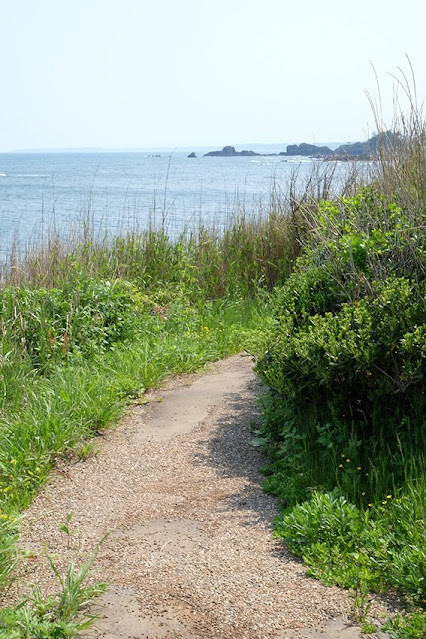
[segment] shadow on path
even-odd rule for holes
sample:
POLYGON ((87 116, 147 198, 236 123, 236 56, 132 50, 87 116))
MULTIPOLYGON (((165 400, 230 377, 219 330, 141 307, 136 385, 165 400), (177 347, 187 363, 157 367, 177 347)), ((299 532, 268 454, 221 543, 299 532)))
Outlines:
MULTIPOLYGON (((257 400, 265 388, 256 378, 248 381, 245 389, 241 392, 228 394, 226 398, 227 402, 227 411, 218 415, 216 432, 214 437, 207 442, 207 457, 204 462, 214 469, 218 477, 225 479, 230 478, 239 478, 244 480, 244 487, 236 494, 231 495, 221 501, 217 509, 225 511, 244 511, 249 516, 242 525, 249 526, 254 523, 263 522, 270 526, 278 510, 277 500, 263 492, 262 485, 264 478, 258 470, 268 461, 265 455, 257 448, 249 444, 254 436, 252 430, 260 420, 260 407, 257 400)), ((283 553, 287 554, 283 546, 283 553)))

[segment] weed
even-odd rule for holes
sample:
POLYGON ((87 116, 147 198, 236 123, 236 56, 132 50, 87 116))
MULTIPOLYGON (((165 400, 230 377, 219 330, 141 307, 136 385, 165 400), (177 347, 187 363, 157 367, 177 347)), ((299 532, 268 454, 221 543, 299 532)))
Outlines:
POLYGON ((95 456, 99 453, 99 449, 93 441, 87 441, 81 443, 77 445, 76 454, 79 459, 84 461, 95 456))
POLYGON ((384 625, 384 629, 393 639, 423 639, 426 635, 426 614, 419 610, 414 612, 396 615, 388 622, 384 625))
MULTIPOLYGON (((88 577, 100 546, 104 540, 103 538, 95 547, 87 560, 78 568, 73 561, 69 564, 64 577, 60 573, 52 559, 47 555, 48 560, 61 588, 60 593, 55 597, 44 597, 39 587, 34 586, 31 595, 12 608, 0 609, 0 639, 26 639, 33 637, 39 639, 65 639, 79 636, 82 631, 90 627, 97 618, 88 612, 88 607, 93 598, 98 596, 105 591, 105 584, 83 585, 88 577)), ((64 524, 61 528, 69 535, 68 527, 64 524)), ((66 519, 69 525, 72 514, 66 519)))

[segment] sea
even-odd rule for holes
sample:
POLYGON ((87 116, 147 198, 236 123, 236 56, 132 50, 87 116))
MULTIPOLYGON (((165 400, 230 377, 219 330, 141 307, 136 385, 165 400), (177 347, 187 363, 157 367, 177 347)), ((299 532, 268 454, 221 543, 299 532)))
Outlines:
POLYGON ((223 226, 231 216, 243 211, 247 215, 258 215, 268 209, 272 193, 278 191, 284 192, 293 173, 308 175, 315 161, 305 158, 261 157, 203 157, 202 153, 195 158, 187 158, 188 152, 88 152, 0 153, 0 259, 4 260, 12 250, 24 251, 29 245, 36 246, 54 232, 64 239, 89 227, 92 234, 110 237, 135 230, 141 231, 153 226, 164 229, 171 237, 200 226, 223 226))

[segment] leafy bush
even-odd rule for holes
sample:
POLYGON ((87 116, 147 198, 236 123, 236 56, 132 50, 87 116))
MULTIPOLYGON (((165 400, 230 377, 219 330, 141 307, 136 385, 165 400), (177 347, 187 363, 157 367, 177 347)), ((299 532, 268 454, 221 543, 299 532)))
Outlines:
POLYGON ((328 584, 335 584, 354 589, 359 588, 362 582, 374 590, 397 589, 408 596, 418 605, 423 605, 426 598, 426 526, 424 501, 413 513, 413 505, 422 495, 416 489, 395 499, 390 498, 368 508, 364 512, 337 493, 313 493, 309 500, 298 504, 278 517, 275 524, 275 535, 286 542, 291 551, 303 557, 310 567, 309 574, 320 578, 328 584))
MULTIPOLYGON (((426 305, 426 285, 413 282, 405 278, 393 278, 383 282, 372 281, 370 294, 353 303, 344 302, 333 312, 328 311, 311 314, 304 309, 299 315, 298 326, 292 316, 292 307, 288 317, 284 314, 281 318, 268 353, 258 364, 258 371, 269 386, 282 395, 303 403, 307 401, 317 404, 331 402, 342 406, 342 414, 352 415, 355 421, 362 410, 361 420, 369 422, 375 405, 393 409, 404 404, 404 411, 423 383, 426 372, 426 343, 423 338, 426 333, 425 315, 426 305)), ((294 285, 291 277, 284 289, 294 285)), ((307 306, 312 310, 312 300, 307 306)))
POLYGON ((355 540, 359 539, 360 532, 362 528, 362 516, 359 510, 342 496, 317 492, 312 495, 311 499, 298 505, 278 519, 275 528, 275 534, 286 541, 290 549, 297 554, 304 554, 309 547, 318 542, 326 541, 331 547, 342 543, 348 551, 355 551, 355 540))
POLYGON ((298 262, 294 274, 274 293, 275 324, 259 340, 259 348, 267 346, 267 352, 258 358, 257 370, 272 392, 261 433, 264 442, 271 441, 269 448, 275 461, 282 446, 282 468, 287 465, 285 458, 303 455, 306 468, 299 473, 300 487, 332 490, 336 485, 349 491, 344 493, 360 503, 377 498, 405 480, 410 457, 414 456, 421 461, 426 437, 424 416, 426 365, 426 322, 425 237, 395 203, 387 203, 370 188, 353 198, 344 200, 339 204, 325 202, 320 205, 314 237, 298 262), (354 461, 362 470, 362 474, 337 472, 341 464, 338 453, 354 461), (308 470, 310 462, 315 468, 315 473, 308 470))
POLYGON ((426 595, 426 459, 425 381, 426 375, 426 262, 425 203, 403 208, 411 200, 396 193, 386 195, 369 186, 354 197, 319 204, 315 212, 309 211, 308 241, 291 277, 273 293, 274 320, 259 335, 257 343, 257 371, 270 388, 263 398, 263 418, 254 443, 262 447, 270 458, 264 469, 266 490, 278 496, 285 510, 276 521, 276 534, 309 565, 309 574, 326 582, 352 588, 363 602, 369 590, 397 589, 410 605, 419 606, 412 616, 389 625, 396 637, 423 637, 426 595))
POLYGON ((398 614, 388 622, 385 624, 384 629, 392 639, 423 639, 426 635, 426 615, 419 611, 409 613, 407 614, 398 614))

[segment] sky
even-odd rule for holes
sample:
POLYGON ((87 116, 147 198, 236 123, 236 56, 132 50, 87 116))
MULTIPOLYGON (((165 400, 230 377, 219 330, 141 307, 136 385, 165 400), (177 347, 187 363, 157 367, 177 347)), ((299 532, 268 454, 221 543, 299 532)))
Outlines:
POLYGON ((0 0, 0 152, 19 149, 92 147, 133 148, 218 146, 258 143, 342 142, 364 140, 376 129, 367 93, 379 104, 378 77, 384 122, 391 123, 393 115, 395 78, 410 74, 409 58, 414 69, 419 103, 423 102, 426 92, 424 25, 426 21, 426 3, 417 0, 148 0, 0 0))

